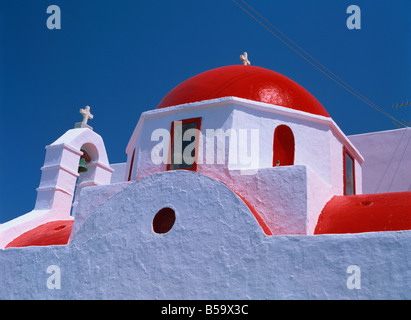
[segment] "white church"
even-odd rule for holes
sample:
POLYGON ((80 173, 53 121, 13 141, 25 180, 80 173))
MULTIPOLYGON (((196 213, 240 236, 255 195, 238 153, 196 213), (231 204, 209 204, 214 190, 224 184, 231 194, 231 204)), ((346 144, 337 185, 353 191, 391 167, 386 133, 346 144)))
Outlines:
POLYGON ((126 163, 113 164, 109 162, 103 138, 90 127, 92 116, 89 105, 80 111, 84 120, 47 146, 35 205, 31 212, 0 225, 0 286, 10 290, 0 290, 0 299, 238 299, 411 298, 411 258, 409 249, 411 242, 411 132, 408 128, 346 136, 318 100, 299 84, 277 72, 251 65, 244 53, 243 64, 222 67, 203 72, 179 84, 164 97, 156 108, 142 113, 128 142, 126 163), (345 284, 349 265, 357 265, 367 277, 360 290, 348 288, 345 284), (56 265, 62 270, 61 290, 50 290, 44 284, 47 265, 56 265), (382 269, 396 274, 387 278, 382 269))

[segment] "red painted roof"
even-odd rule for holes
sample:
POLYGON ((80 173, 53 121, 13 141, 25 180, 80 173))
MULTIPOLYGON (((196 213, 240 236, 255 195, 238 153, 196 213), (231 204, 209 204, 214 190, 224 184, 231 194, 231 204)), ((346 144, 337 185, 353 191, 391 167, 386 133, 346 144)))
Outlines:
POLYGON ((5 248, 14 247, 40 246, 59 245, 63 245, 67 244, 69 239, 73 224, 73 220, 60 220, 56 221, 48 222, 37 227, 24 233, 9 243, 5 248))
POLYGON ((157 109, 177 105, 205 100, 231 96, 243 98, 256 101, 268 103, 323 116, 330 117, 324 108, 308 91, 298 84, 285 76, 271 70, 255 66, 233 65, 213 69, 199 74, 183 82, 173 89, 165 96, 157 107, 157 109))
POLYGON ((314 233, 315 234, 346 233, 355 233, 381 231, 411 230, 411 192, 397 192, 395 193, 369 194, 362 195, 340 196, 334 196, 324 207, 319 217, 314 233))

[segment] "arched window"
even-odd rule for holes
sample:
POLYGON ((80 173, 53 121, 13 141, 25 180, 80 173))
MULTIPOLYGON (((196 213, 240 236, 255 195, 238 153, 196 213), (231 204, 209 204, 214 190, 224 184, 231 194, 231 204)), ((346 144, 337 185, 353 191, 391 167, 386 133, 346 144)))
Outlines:
POLYGON ((285 125, 279 125, 275 130, 274 134, 273 145, 273 167, 278 166, 285 166, 294 164, 294 157, 295 147, 294 136, 291 129, 285 125))

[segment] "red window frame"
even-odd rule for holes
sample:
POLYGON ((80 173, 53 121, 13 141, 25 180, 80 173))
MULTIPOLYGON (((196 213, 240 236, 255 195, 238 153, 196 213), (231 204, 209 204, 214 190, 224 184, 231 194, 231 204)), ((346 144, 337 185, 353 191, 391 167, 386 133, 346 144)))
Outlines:
POLYGON ((134 148, 130 164, 128 179, 129 182, 131 179, 132 172, 133 168, 135 153, 135 148, 134 148))
POLYGON ((353 195, 357 194, 356 193, 356 183, 355 164, 355 157, 350 153, 348 149, 344 146, 343 149, 343 181, 344 195, 347 195, 347 186, 346 179, 347 181, 347 176, 346 159, 347 155, 352 159, 353 165, 352 173, 353 175, 353 195))
POLYGON ((197 171, 198 147, 199 149, 199 138, 200 140, 199 134, 201 127, 201 122, 202 118, 200 117, 195 117, 197 118, 192 118, 175 121, 171 123, 170 144, 168 159, 167 164, 167 170, 182 170, 197 171), (179 168, 173 169, 171 168, 172 162, 171 164, 172 157, 174 138, 174 123, 177 122, 181 122, 181 125, 185 125, 184 124, 196 122, 197 124, 196 128, 197 130, 197 134, 195 138, 195 142, 194 155, 193 164, 191 168, 179 168))

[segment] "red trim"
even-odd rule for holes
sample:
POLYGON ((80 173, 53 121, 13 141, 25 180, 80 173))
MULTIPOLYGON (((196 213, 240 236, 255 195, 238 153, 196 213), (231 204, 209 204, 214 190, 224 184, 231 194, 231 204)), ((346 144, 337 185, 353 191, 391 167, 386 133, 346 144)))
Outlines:
POLYGON ((177 122, 181 122, 182 125, 188 123, 197 122, 197 134, 195 143, 194 160, 192 167, 184 169, 182 170, 197 171, 197 162, 199 143, 199 134, 201 127, 201 122, 202 118, 200 117, 196 117, 198 118, 193 118, 175 121, 172 122, 171 125, 170 141, 170 145, 167 164, 167 170, 171 170, 171 163, 173 147, 174 137, 174 123, 177 122))
POLYGON ((173 149, 174 133, 174 120, 171 124, 170 137, 170 145, 168 155, 167 162, 167 166, 166 170, 169 171, 171 166, 172 153, 173 149))
POLYGON ((131 161, 129 171, 128 181, 132 180, 131 179, 131 176, 133 167, 135 152, 135 148, 134 148, 131 161))
POLYGON ((263 230, 266 235, 273 235, 271 231, 268 227, 264 221, 252 205, 242 196, 238 193, 232 189, 230 188, 237 196, 239 196, 242 201, 246 204, 249 209, 253 214, 259 224, 263 230))
POLYGON ((344 188, 343 193, 344 195, 348 195, 346 193, 346 157, 347 153, 348 155, 353 161, 353 188, 354 196, 356 193, 356 185, 355 166, 355 158, 348 150, 344 145, 343 148, 343 184, 344 188))

